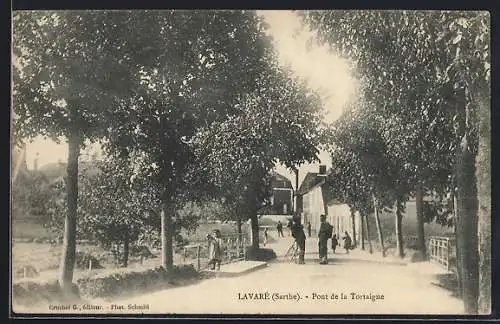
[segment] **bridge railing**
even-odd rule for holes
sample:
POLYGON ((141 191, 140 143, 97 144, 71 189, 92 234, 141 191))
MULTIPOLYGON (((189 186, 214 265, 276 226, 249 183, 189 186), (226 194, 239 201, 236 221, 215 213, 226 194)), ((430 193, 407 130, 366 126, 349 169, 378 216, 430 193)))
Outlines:
MULTIPOLYGON (((231 234, 231 235, 222 235, 222 258, 221 263, 224 264, 244 260, 246 259, 246 254, 247 238, 246 234, 231 234)), ((183 247, 183 261, 187 262, 188 259, 194 261, 198 270, 205 268, 208 264, 208 240, 187 245, 183 247)))
POLYGON ((456 257, 456 242, 454 238, 450 237, 430 237, 429 242, 429 251, 430 261, 441 265, 450 271, 453 265, 453 261, 456 257))

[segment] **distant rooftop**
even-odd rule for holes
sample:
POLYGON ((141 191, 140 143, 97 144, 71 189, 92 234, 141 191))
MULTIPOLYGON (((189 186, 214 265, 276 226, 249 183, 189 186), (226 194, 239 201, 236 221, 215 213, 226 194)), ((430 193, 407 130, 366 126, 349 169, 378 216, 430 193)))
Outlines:
POLYGON ((307 193, 308 192, 314 187, 319 184, 323 182, 325 178, 323 176, 319 176, 319 173, 312 172, 308 172, 305 177, 301 184, 297 193, 298 195, 302 195, 307 193))
POLYGON ((288 178, 276 172, 273 172, 272 178, 271 181, 271 187, 274 188, 282 188, 293 189, 292 183, 291 182, 288 178))

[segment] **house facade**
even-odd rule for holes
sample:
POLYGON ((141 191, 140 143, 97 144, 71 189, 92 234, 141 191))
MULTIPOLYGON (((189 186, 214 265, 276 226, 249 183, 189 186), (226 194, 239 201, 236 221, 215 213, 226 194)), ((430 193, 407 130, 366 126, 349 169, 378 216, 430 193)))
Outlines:
MULTIPOLYGON (((347 231, 351 237, 355 237, 358 243, 361 238, 361 233, 362 229, 366 234, 366 224, 364 230, 362 228, 360 212, 355 212, 353 218, 349 206, 331 198, 329 185, 325 181, 325 177, 318 173, 308 173, 305 178, 300 187, 297 194, 297 207, 302 216, 303 223, 311 222, 311 227, 314 234, 318 232, 320 225, 320 215, 325 214, 327 220, 334 228, 334 232, 341 236, 347 231)), ((405 236, 413 236, 417 235, 417 226, 416 206, 415 199, 413 198, 406 203, 403 215, 402 230, 405 236)), ((379 216, 385 239, 389 235, 394 235, 395 231, 395 217, 393 211, 387 211, 379 210, 379 216)), ((453 232, 453 228, 444 226, 432 222, 424 224, 424 229, 426 236, 434 236, 451 235, 453 232)), ((378 240, 377 231, 374 214, 367 215, 367 220, 370 230, 370 238, 374 243, 378 240)))
POLYGON ((324 214, 327 220, 334 228, 334 233, 342 236, 346 230, 353 237, 353 220, 357 237, 359 235, 360 223, 359 213, 355 213, 355 219, 352 218, 349 206, 334 200, 329 199, 329 185, 325 182, 326 176, 326 170, 320 167, 320 172, 316 173, 309 172, 305 177, 297 193, 297 210, 302 216, 302 221, 304 224, 311 223, 312 232, 316 234, 319 230, 320 226, 320 215, 324 214))
POLYGON ((293 212, 293 201, 294 191, 290 180, 284 176, 278 173, 273 173, 271 180, 271 188, 272 192, 271 201, 271 213, 278 215, 291 215, 293 212))

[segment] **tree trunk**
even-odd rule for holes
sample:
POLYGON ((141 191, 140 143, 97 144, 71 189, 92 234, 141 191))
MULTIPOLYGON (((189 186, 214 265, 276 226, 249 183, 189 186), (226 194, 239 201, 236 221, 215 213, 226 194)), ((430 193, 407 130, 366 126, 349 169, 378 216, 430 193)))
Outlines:
POLYGON ((466 136, 464 136, 460 146, 457 167, 457 212, 458 216, 457 223, 457 245, 460 256, 458 265, 461 269, 462 283, 462 297, 464 301, 465 311, 468 314, 477 314, 478 310, 479 284, 478 247, 477 190, 476 186, 474 156, 470 151, 468 141, 466 136))
POLYGON ((398 255, 400 258, 404 258, 405 254, 404 253, 404 243, 402 231, 402 217, 403 217, 401 209, 401 205, 400 201, 397 201, 396 204, 395 220, 396 222, 396 231, 397 251, 398 255))
POLYGON ((129 231, 130 230, 126 229, 124 235, 125 235, 124 240, 123 262, 122 264, 124 268, 128 266, 129 254, 129 246, 130 242, 129 231))
POLYGON ((491 214, 491 144, 490 107, 488 98, 481 97, 479 101, 479 135, 478 152, 476 158, 476 173, 478 200, 478 224, 479 264, 479 287, 478 314, 491 314, 491 214))
POLYGON ((361 250, 365 250, 365 231, 364 227, 365 219, 364 215, 360 214, 360 224, 361 222, 360 231, 360 238, 361 250))
POLYGON ((162 204, 161 217, 161 224, 162 260, 162 266, 167 270, 173 270, 173 226, 171 214, 170 209, 170 204, 164 203, 162 204))
MULTIPOLYGON (((65 221, 64 234, 60 267, 59 279, 59 283, 64 293, 68 295, 73 295, 72 284, 76 250, 76 229, 77 217, 78 195, 78 161, 80 149, 80 139, 77 130, 73 129, 68 138, 68 154, 67 177, 67 212, 65 216, 65 221)), ((72 119, 76 116, 77 112, 76 108, 71 107, 72 119)))
POLYGON ((419 180, 416 187, 416 206, 417 228, 417 241, 418 249, 422 254, 425 258, 427 251, 426 252, 425 230, 424 226, 423 203, 423 185, 419 180))
POLYGON ((352 229, 352 243, 353 247, 355 247, 357 246, 356 235, 355 218, 355 211, 352 207, 350 210, 351 211, 352 229))
MULTIPOLYGON (((456 194, 455 190, 452 191, 453 197, 453 208, 454 216, 453 225, 455 238, 456 252, 456 264, 458 288, 458 294, 461 298, 462 294, 462 286, 461 263, 461 253, 459 253, 459 247, 457 242, 456 239, 458 237, 457 228, 457 221, 458 217, 457 208, 457 201, 456 194)), ((455 188, 455 184, 453 184, 453 188, 455 188)))
POLYGON ((371 254, 373 253, 373 249, 371 241, 371 236, 370 231, 369 220, 367 216, 368 215, 364 215, 366 227, 366 237, 368 242, 369 248, 369 253, 371 254))
POLYGON ((259 232, 258 221, 258 217, 256 213, 252 213, 251 218, 250 216, 251 221, 252 241, 252 248, 255 252, 259 247, 259 232))
MULTIPOLYGON (((385 257, 385 249, 383 235, 380 220, 378 212, 377 203, 375 196, 372 194, 373 201, 374 207, 374 213, 376 224, 379 241, 380 246, 381 250, 382 256, 385 257)), ((368 224, 368 220, 367 218, 367 222, 368 224)))

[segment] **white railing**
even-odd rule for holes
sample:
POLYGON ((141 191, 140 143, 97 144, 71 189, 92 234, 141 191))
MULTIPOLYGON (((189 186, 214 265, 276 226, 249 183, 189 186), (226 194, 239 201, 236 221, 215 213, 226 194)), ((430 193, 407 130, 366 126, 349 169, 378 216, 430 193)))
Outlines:
POLYGON ((451 270, 451 260, 456 257, 456 242, 454 238, 448 237, 431 237, 429 240, 429 247, 430 261, 437 263, 445 267, 448 271, 451 270))
MULTIPOLYGON (((238 235, 237 233, 233 235, 222 235, 223 246, 222 247, 223 251, 223 255, 222 262, 223 264, 228 263, 244 260, 246 259, 246 254, 247 238, 245 234, 238 235)), ((183 246, 183 251, 184 261, 186 261, 190 255, 193 256, 196 261, 197 268, 199 271, 202 267, 202 263, 206 264, 208 260, 204 253, 208 253, 208 242, 199 242, 197 243, 183 246)))

